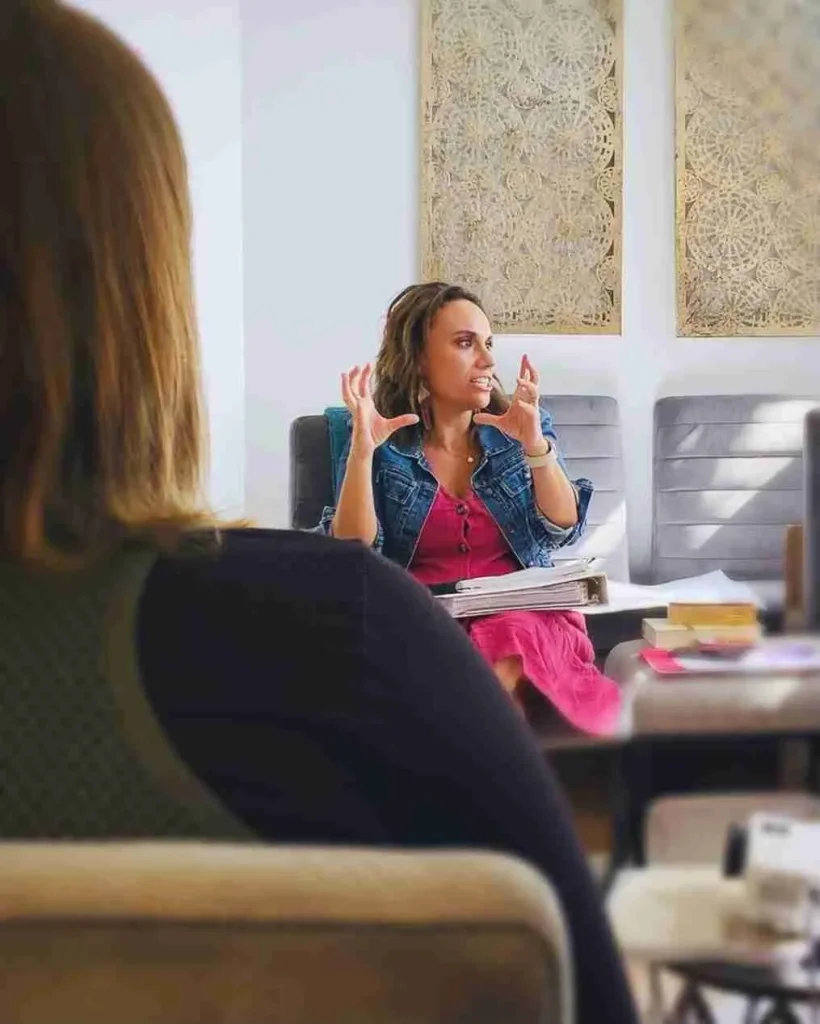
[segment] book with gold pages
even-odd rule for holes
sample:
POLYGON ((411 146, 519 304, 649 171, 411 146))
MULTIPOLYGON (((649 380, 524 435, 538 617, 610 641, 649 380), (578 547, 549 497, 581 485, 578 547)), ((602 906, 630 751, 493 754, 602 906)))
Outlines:
POLYGON ((652 647, 667 650, 672 650, 698 646, 702 644, 733 644, 748 645, 758 642, 764 634, 760 624, 732 626, 699 626, 677 625, 664 618, 644 618, 642 624, 642 636, 652 647))
POLYGON ((670 624, 697 627, 753 626, 757 623, 759 610, 756 604, 749 602, 691 602, 671 601, 668 608, 668 620, 670 624))

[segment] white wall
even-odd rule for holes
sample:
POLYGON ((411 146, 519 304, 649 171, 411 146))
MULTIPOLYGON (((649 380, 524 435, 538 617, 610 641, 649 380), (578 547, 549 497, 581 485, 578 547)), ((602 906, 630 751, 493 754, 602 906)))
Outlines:
MULTIPOLYGON (((393 293, 416 277, 417 0, 300 0, 299 5, 242 0, 244 145, 247 411, 246 509, 263 523, 283 526, 287 520, 287 430, 292 417, 336 403, 338 371, 376 352, 381 314, 393 293)), ((545 391, 615 394, 620 400, 624 424, 632 563, 639 572, 648 559, 651 467, 651 410, 656 397, 670 393, 779 391, 820 394, 820 353, 815 339, 687 340, 675 338, 673 73, 672 0, 625 0, 625 151, 623 337, 500 337, 497 345, 501 374, 507 381, 522 349, 540 364, 545 391)))
POLYGON ((238 0, 175 0, 172 14, 163 0, 74 0, 80 6, 99 17, 139 51, 168 94, 181 128, 188 157, 195 218, 194 254, 206 397, 209 409, 211 453, 210 496, 215 507, 235 516, 244 507, 244 369, 242 260, 241 47, 238 0))
POLYGON ((349 363, 369 357, 377 346, 380 316, 390 297, 415 275, 415 13, 410 0, 301 0, 297 3, 242 1, 245 226, 246 420, 247 439, 246 500, 248 514, 265 524, 286 525, 288 424, 296 414, 320 410, 338 400, 338 375, 349 363))

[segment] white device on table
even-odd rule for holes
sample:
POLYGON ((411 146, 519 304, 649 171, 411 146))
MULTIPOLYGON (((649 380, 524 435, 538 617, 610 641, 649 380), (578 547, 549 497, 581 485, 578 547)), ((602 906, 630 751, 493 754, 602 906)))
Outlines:
POLYGON ((747 895, 745 914, 749 919, 783 933, 805 935, 817 939, 820 907, 820 821, 801 821, 773 814, 759 813, 751 817, 744 829, 740 830, 742 847, 737 865, 745 880, 747 895))

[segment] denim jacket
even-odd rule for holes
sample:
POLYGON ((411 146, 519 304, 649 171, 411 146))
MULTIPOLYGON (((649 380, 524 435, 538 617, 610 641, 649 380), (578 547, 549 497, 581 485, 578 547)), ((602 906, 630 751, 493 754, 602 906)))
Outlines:
MULTIPOLYGON (((472 487, 498 525, 512 552, 523 567, 551 565, 553 551, 576 540, 583 531, 593 487, 588 479, 573 480, 578 502, 578 522, 570 528, 559 527, 546 518, 536 506, 531 471, 526 463, 522 446, 493 427, 477 426, 482 454, 472 476, 472 487)), ((410 565, 422 530, 439 487, 424 455, 420 429, 416 431, 409 444, 403 447, 392 438, 378 448, 374 456, 373 483, 378 529, 374 548, 406 569, 410 565)), ((324 412, 328 421, 334 493, 337 501, 350 448, 351 418, 346 408, 329 408, 324 412)), ((550 414, 541 410, 542 434, 558 448, 550 414)), ((336 507, 326 507, 318 530, 329 533, 336 507)), ((559 453, 559 463, 567 470, 559 453)))

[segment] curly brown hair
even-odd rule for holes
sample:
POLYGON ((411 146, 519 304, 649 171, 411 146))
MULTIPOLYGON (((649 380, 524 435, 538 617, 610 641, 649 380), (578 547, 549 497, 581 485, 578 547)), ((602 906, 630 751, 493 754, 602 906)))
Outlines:
MULTIPOLYGON (((419 367, 420 359, 432 323, 437 313, 450 302, 461 300, 469 301, 485 312, 482 302, 475 294, 460 286, 441 282, 428 282, 408 286, 393 299, 388 308, 382 340, 375 366, 374 402, 380 413, 388 418, 411 412, 422 416, 419 394, 422 383, 419 367)), ((486 411, 496 414, 504 413, 509 404, 498 379, 494 377, 494 385, 486 411)), ((407 428, 408 433, 414 428, 407 428)))

